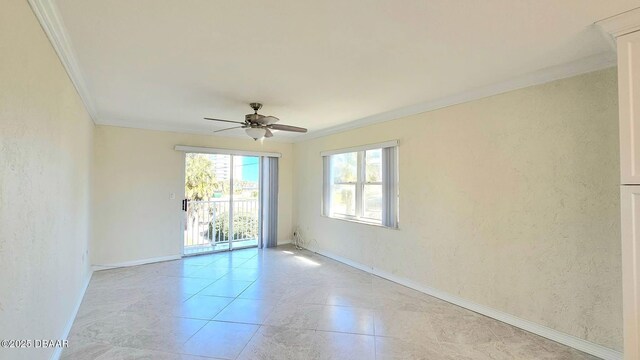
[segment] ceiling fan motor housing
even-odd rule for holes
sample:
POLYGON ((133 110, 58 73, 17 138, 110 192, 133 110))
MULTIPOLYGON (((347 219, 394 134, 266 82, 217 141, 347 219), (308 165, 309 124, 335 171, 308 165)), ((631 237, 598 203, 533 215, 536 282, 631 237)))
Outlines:
POLYGON ((262 117, 262 115, 255 113, 253 114, 249 114, 245 115, 245 122, 254 123, 258 121, 258 119, 262 117))

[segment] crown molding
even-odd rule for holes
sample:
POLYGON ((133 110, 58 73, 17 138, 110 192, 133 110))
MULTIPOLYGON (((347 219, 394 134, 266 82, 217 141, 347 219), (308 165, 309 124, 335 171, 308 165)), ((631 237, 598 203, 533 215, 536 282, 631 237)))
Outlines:
MULTIPOLYGON (((308 134, 287 138, 281 138, 276 141, 289 143, 306 141, 349 130, 434 110, 483 98, 514 90, 615 66, 616 64, 615 52, 607 52, 573 62, 551 67, 534 72, 503 82, 475 89, 432 101, 417 104, 373 115, 328 128, 312 131, 308 134)), ((27 0, 49 39, 94 123, 101 125, 105 125, 206 135, 212 135, 209 131, 198 129, 188 129, 177 124, 171 125, 141 124, 137 122, 99 119, 97 112, 76 59, 75 53, 54 0, 27 0)), ((595 23, 608 34, 622 34, 640 29, 640 7, 595 23)))
MULTIPOLYGON (((102 119, 95 124, 98 126, 109 126, 134 129, 156 131, 208 136, 217 137, 241 139, 242 140, 249 140, 246 134, 242 133, 237 135, 217 133, 214 134, 211 130, 199 128, 189 128, 176 124, 159 124, 143 123, 131 121, 119 120, 112 119, 107 120, 102 119)), ((279 132, 274 132, 274 137, 264 141, 293 144, 293 137, 278 137, 279 132)))
POLYGON ((616 66, 617 59, 615 52, 606 52, 573 62, 547 68, 537 71, 502 82, 460 93, 432 101, 425 102, 362 118, 343 124, 310 132, 310 133, 292 138, 294 143, 310 140, 374 124, 380 123, 435 110, 515 90, 595 71, 616 66))
POLYGON ((600 20, 595 23, 605 34, 609 35, 612 39, 632 32, 640 30, 640 7, 600 20))
POLYGON ((70 41, 56 5, 53 0, 28 0, 28 2, 57 54, 92 120, 96 123, 98 116, 93 101, 87 89, 85 81, 76 59, 75 52, 70 41))

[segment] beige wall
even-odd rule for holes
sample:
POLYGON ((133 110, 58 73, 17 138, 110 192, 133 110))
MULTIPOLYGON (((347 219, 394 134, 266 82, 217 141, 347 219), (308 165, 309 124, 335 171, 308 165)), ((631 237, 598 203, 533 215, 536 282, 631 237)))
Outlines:
POLYGON ((602 71, 507 93, 463 104, 295 144, 295 198, 294 225, 300 226, 311 248, 317 248, 558 330, 618 350, 622 348, 621 273, 619 220, 616 69, 602 71), (400 230, 391 230, 320 217, 322 178, 321 151, 383 141, 400 139, 400 230))
MULTIPOLYGON (((90 196, 90 166, 93 137, 93 125, 64 69, 26 1, 20 0, 2 1, 0 19, 0 339, 63 339, 65 329, 73 315, 89 276, 88 241, 91 219, 90 196)), ((0 349, 0 359, 48 359, 54 349, 31 349, 14 350, 0 349)))
POLYGON ((94 249, 92 261, 93 265, 109 265, 138 260, 182 254, 183 234, 181 228, 184 214, 181 210, 181 201, 184 196, 184 180, 185 154, 174 150, 174 145, 183 145, 277 152, 281 153, 280 167, 278 239, 280 243, 291 239, 292 197, 292 169, 293 161, 291 144, 272 141, 257 142, 250 139, 208 136, 97 125, 95 134, 94 221, 93 244, 94 249), (174 200, 169 199, 171 192, 177 194, 174 200))

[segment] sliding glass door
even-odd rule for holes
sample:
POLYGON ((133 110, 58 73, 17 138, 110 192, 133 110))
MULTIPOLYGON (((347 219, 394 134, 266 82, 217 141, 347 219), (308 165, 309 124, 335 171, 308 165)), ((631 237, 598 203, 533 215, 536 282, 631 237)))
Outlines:
POLYGON ((253 156, 232 156, 233 176, 233 191, 231 195, 232 221, 230 224, 233 227, 229 234, 233 234, 232 241, 229 242, 230 248, 233 249, 258 246, 260 222, 260 158, 253 156))
POLYGON ((260 231, 260 164, 259 157, 222 154, 209 154, 187 153, 185 173, 185 199, 183 207, 185 211, 184 242, 183 255, 191 255, 258 246, 260 231))

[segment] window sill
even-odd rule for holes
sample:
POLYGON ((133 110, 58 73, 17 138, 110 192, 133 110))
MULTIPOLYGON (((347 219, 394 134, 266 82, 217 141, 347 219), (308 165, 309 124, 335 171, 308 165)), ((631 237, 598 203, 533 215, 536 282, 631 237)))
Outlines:
POLYGON ((329 219, 342 221, 352 223, 367 225, 380 228, 392 230, 399 230, 399 227, 390 227, 382 225, 377 223, 364 221, 362 220, 345 218, 341 217, 333 217, 321 214, 322 217, 329 219))

